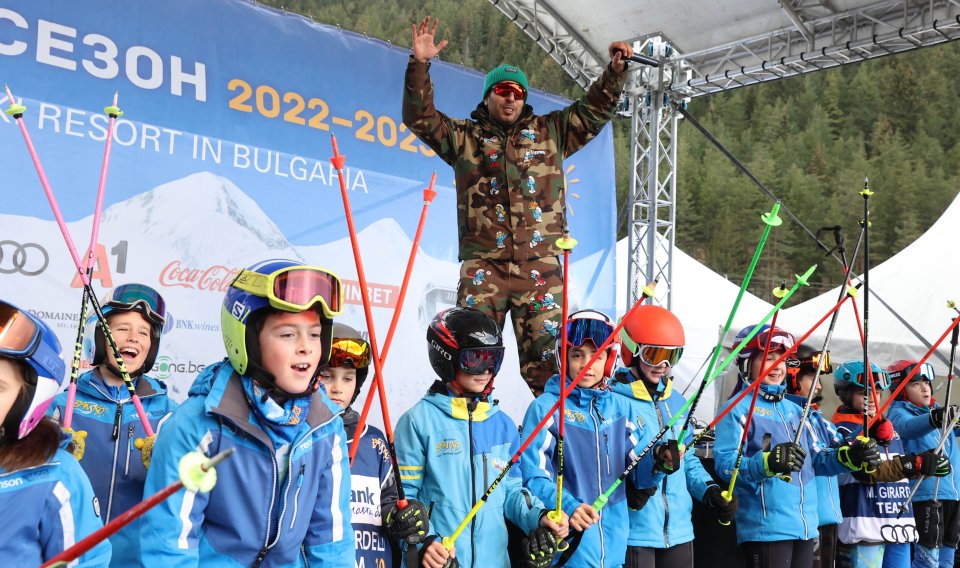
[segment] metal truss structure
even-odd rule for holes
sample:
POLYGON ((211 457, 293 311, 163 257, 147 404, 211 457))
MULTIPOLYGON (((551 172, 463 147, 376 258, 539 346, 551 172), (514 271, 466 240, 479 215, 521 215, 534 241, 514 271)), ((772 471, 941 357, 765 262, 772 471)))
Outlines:
MULTIPOLYGON (((658 278, 658 301, 669 308, 675 235, 677 117, 670 105, 683 103, 691 98, 909 51, 960 39, 960 0, 779 0, 779 11, 770 12, 770 2, 743 0, 732 8, 730 2, 722 3, 726 10, 739 9, 744 29, 756 30, 758 20, 772 24, 761 33, 726 34, 737 39, 684 51, 685 19, 674 17, 657 18, 650 8, 658 4, 636 0, 608 5, 593 3, 584 8, 582 0, 489 0, 531 38, 585 89, 606 65, 606 47, 598 33, 590 36, 587 30, 596 30, 605 21, 647 21, 651 32, 632 35, 635 45, 662 62, 659 69, 644 69, 636 73, 627 90, 632 136, 630 198, 628 307, 639 296, 639 285, 658 278), (751 21, 750 10, 758 13, 751 21), (569 24, 575 17, 578 27, 569 24)), ((691 1, 673 3, 681 5, 675 14, 699 14, 701 25, 714 3, 691 1)))

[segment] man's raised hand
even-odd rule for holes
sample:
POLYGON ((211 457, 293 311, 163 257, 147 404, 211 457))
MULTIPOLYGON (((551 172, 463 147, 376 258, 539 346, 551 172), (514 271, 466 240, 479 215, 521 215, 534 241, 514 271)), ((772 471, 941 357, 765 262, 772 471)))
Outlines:
POLYGON ((418 24, 412 24, 413 52, 414 58, 421 63, 427 62, 434 57, 447 45, 448 41, 445 39, 434 45, 435 34, 439 21, 438 19, 433 19, 432 24, 429 14, 418 24))

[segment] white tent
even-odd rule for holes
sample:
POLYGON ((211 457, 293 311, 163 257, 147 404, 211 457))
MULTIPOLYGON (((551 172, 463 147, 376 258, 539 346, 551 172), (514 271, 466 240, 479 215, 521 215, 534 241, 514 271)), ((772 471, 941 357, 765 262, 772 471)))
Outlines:
MULTIPOLYGON (((681 321, 685 329, 686 346, 682 360, 674 371, 675 384, 682 391, 686 389, 688 399, 695 392, 701 381, 711 354, 739 290, 739 286, 729 281, 675 247, 673 263, 672 311, 681 321)), ((730 330, 723 342, 724 346, 729 347, 735 334, 743 327, 756 323, 772 309, 772 305, 748 292, 744 296, 730 330)), ((714 415, 717 402, 717 393, 722 393, 720 400, 724 400, 732 387, 731 380, 735 366, 731 366, 704 394, 704 398, 697 408, 696 417, 709 419, 714 415)), ((626 303, 628 247, 626 238, 617 243, 617 314, 623 314, 628 308, 626 303)), ((725 348, 718 359, 718 365, 730 352, 725 348)))
MULTIPOLYGON (((869 354, 872 361, 883 367, 898 359, 918 359, 929 349, 885 306, 884 302, 920 334, 929 345, 935 342, 957 314, 946 306, 947 300, 960 299, 960 266, 952 257, 950 249, 957 240, 960 223, 960 198, 956 198, 937 221, 920 237, 897 254, 869 270, 869 284, 873 291, 869 303, 869 354)), ((849 299, 841 309, 830 348, 835 362, 863 358, 858 325, 849 299)), ((799 334, 804 332, 834 305, 838 298, 839 288, 835 288, 819 296, 785 310, 780 317, 784 327, 799 334)), ((939 357, 930 359, 939 374, 946 374, 949 346, 949 335, 939 348, 939 357)), ((824 259, 819 270, 833 270, 838 281, 841 277, 840 264, 831 259, 824 259)), ((828 321, 807 341, 815 345, 822 344, 827 330, 828 321)), ((863 293, 855 300, 862 317, 863 293)))

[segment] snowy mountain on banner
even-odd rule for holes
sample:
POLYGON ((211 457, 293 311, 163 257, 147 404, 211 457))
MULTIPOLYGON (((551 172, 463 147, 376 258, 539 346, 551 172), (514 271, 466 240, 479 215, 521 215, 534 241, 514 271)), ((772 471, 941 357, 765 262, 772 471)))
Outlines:
POLYGON ((112 205, 104 211, 101 223, 105 231, 112 226, 140 226, 143 231, 138 237, 146 243, 163 246, 185 265, 194 266, 212 262, 231 264, 240 267, 265 258, 301 258, 277 226, 256 203, 228 179, 206 172, 200 172, 162 185, 128 200, 112 205))

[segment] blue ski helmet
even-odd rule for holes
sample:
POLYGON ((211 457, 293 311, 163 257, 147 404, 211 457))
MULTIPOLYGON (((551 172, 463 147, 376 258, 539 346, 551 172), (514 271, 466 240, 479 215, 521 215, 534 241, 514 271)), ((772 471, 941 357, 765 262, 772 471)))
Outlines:
MULTIPOLYGON (((866 383, 864 377, 864 371, 865 367, 863 361, 859 360, 852 360, 839 365, 834 371, 834 388, 837 395, 841 397, 842 402, 844 394, 853 391, 860 391, 864 390, 866 383)), ((888 373, 882 370, 876 365, 871 362, 871 373, 873 381, 873 387, 880 391, 887 390, 890 386, 890 379, 888 373)))
POLYGON ((310 389, 315 389, 321 367, 328 361, 331 351, 333 316, 339 315, 342 309, 343 292, 340 278, 325 269, 306 265, 294 260, 273 259, 257 263, 238 273, 226 291, 221 311, 222 336, 229 360, 238 373, 251 376, 271 386, 275 380, 261 367, 258 332, 264 317, 269 313, 268 308, 295 313, 311 309, 319 312, 322 329, 322 352, 310 389))
POLYGON ((25 371, 23 390, 11 408, 1 427, 3 440, 22 439, 32 431, 44 416, 54 397, 59 390, 65 374, 65 365, 61 355, 61 347, 55 333, 44 321, 0 299, 0 356, 25 363, 22 367, 25 371))

